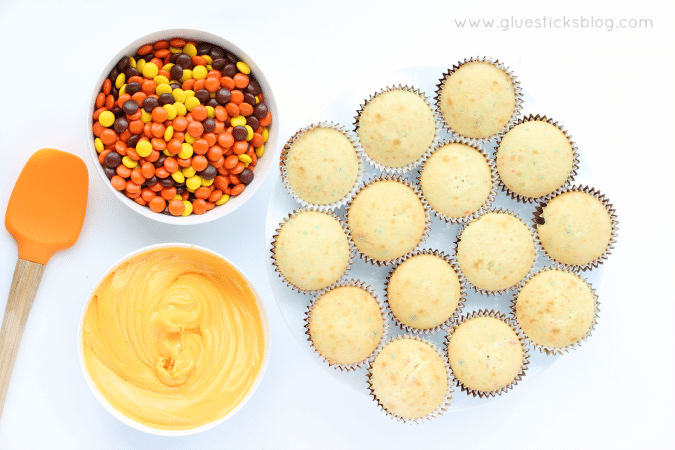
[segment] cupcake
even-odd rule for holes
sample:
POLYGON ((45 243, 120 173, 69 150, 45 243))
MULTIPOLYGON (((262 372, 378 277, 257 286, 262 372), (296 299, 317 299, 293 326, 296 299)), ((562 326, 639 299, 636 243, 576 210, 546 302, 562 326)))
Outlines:
POLYGON ((507 68, 499 62, 484 58, 475 59, 471 58, 450 69, 440 81, 436 96, 436 106, 450 131, 465 137, 484 140, 491 139, 507 128, 519 114, 522 101, 519 84, 507 68))
POLYGON ((526 281, 514 298, 512 304, 512 310, 517 322, 528 340, 541 351, 547 354, 560 354, 578 345, 589 336, 597 319, 597 295, 587 282, 574 273, 556 268, 549 268, 540 271, 526 281))
POLYGON ((334 214, 322 212, 311 209, 303 209, 292 214, 282 223, 275 236, 272 249, 275 268, 292 288, 304 293, 318 290, 331 286, 343 276, 351 265, 352 259, 350 241, 343 224, 334 214))
POLYGON ((388 328, 387 316, 383 311, 383 306, 372 289, 362 283, 352 280, 348 282, 341 282, 314 299, 308 310, 306 318, 306 333, 311 344, 318 354, 331 366, 345 370, 352 370, 362 365, 384 341, 388 328))
POLYGON ((282 180, 291 194, 304 205, 315 205, 332 209, 346 203, 350 196, 356 190, 357 184, 363 173, 363 166, 361 162, 361 151, 351 134, 337 124, 331 123, 320 123, 303 129, 296 133, 283 148, 281 156, 281 166, 282 180))
POLYGON ((489 396, 500 395, 517 384, 522 378, 529 363, 527 350, 510 321, 502 315, 493 311, 479 311, 462 318, 449 333, 446 339, 449 364, 457 381, 457 385, 474 396, 489 396))
POLYGON ((527 202, 540 199, 569 184, 576 174, 578 159, 576 148, 570 137, 557 123, 543 117, 531 115, 518 121, 500 140, 495 154, 496 164, 503 189, 514 198, 527 202))
POLYGON ((426 332, 439 331, 441 327, 448 326, 451 319, 457 316, 465 301, 464 294, 463 278, 459 273, 459 267, 445 254, 430 250, 422 250, 406 258, 396 267, 391 271, 386 285, 387 303, 394 317, 394 321, 403 329, 410 332, 421 331, 426 332))
POLYGON ((372 180, 359 190, 347 209, 347 222, 350 235, 360 255, 373 264, 390 264, 414 250, 424 241, 429 229, 429 214, 419 192, 408 181, 401 178, 380 177, 372 180))
POLYGON ((418 164, 420 159, 432 146, 438 131, 437 123, 433 108, 424 94, 418 90, 407 86, 400 86, 385 89, 371 97, 361 108, 356 118, 355 129, 362 147, 368 159, 379 169, 391 172, 401 172, 410 169, 418 164))
POLYGON ((452 392, 450 371, 445 358, 440 351, 428 341, 411 336, 402 336, 389 341, 375 357, 370 366, 368 377, 371 394, 386 413, 400 420, 417 422, 441 415, 449 405, 452 392))
POLYGON ((536 260, 537 253, 532 232, 516 214, 501 210, 491 210, 466 225, 459 235, 456 247, 457 261, 467 281, 473 285, 476 291, 488 294, 497 294, 502 293, 516 286, 531 270, 536 260))
POLYGON ((559 262, 569 269, 576 270, 586 270, 596 266, 606 259, 615 242, 617 225, 615 212, 608 200, 597 191, 586 187, 575 186, 558 193, 545 203, 541 203, 535 212, 538 238, 549 259, 559 262))
POLYGON ((465 138, 461 138, 444 142, 435 148, 429 156, 424 160, 419 179, 419 183, 424 197, 437 216, 448 222, 457 222, 469 220, 477 212, 489 207, 496 197, 496 170, 493 163, 488 157, 487 153, 474 142, 465 138))

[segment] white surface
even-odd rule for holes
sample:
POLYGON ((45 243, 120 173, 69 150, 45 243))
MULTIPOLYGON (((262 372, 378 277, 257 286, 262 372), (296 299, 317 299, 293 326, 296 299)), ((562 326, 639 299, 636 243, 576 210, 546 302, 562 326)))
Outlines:
MULTIPOLYGON (((83 157, 90 171, 89 203, 83 230, 77 245, 54 256, 46 269, 23 338, 0 424, 0 449, 45 448, 470 448, 672 448, 670 429, 675 418, 673 302, 673 274, 669 175, 673 170, 673 142, 666 137, 675 122, 673 76, 675 66, 669 52, 674 36, 672 11, 665 2, 578 4, 566 1, 563 9, 533 3, 453 4, 446 2, 283 2, 105 2, 24 2, 0 1, 0 40, 3 44, 1 123, 0 208, 4 211, 14 182, 31 153, 43 147, 54 147, 83 157), (418 426, 397 423, 378 410, 372 400, 343 385, 309 358, 296 342, 277 308, 266 271, 265 212, 273 181, 269 178, 250 202, 228 216, 204 225, 173 227, 143 218, 117 202, 95 173, 82 129, 91 92, 101 69, 125 42, 163 28, 193 28, 219 34, 244 49, 265 70, 278 102, 281 144, 346 87, 400 68, 423 65, 449 66, 468 56, 490 56, 505 62, 521 81, 525 96, 523 112, 551 115, 568 129, 580 149, 582 170, 576 182, 592 185, 608 195, 618 212, 619 230, 618 243, 595 286, 602 306, 599 324, 590 340, 537 377, 526 378, 514 391, 484 407, 450 414, 418 426), (158 437, 134 430, 104 411, 90 392, 78 367, 76 339, 79 313, 93 284, 112 263, 133 250, 150 244, 180 241, 207 247, 229 258, 251 278, 266 305, 272 341, 269 367, 252 399, 230 420, 201 434, 178 438, 158 437), (652 19, 652 29, 566 28, 460 29, 454 20, 567 18, 610 19, 652 19)), ((16 245, 8 232, 0 235, 0 312, 4 307, 16 258, 16 245)), ((45 185, 45 195, 69 195, 51 192, 45 185)))

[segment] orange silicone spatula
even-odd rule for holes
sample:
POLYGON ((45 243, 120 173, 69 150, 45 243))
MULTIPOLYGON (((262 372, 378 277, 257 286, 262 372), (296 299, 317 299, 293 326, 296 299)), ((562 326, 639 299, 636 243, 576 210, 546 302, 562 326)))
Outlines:
POLYGON ((5 217, 5 226, 17 241, 19 258, 16 265, 0 333, 0 418, 3 409, 12 371, 28 316, 46 264, 55 252, 72 246, 76 241, 83 225, 88 193, 88 174, 85 163, 78 157, 55 149, 42 149, 33 154, 24 167, 11 194, 5 217))

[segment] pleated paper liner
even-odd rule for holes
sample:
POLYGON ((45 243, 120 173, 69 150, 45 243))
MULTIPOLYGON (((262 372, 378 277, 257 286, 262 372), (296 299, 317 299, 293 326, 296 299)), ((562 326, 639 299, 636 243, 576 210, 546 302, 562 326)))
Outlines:
POLYGON ((515 102, 514 109, 510 118, 504 126, 498 131, 486 137, 474 138, 477 141, 483 143, 491 140, 501 135, 515 123, 521 111, 523 99, 522 89, 518 80, 511 70, 497 59, 493 60, 492 58, 482 57, 472 57, 469 59, 465 59, 454 65, 446 71, 440 79, 437 88, 435 98, 436 107, 440 118, 445 129, 454 136, 466 137, 471 138, 470 136, 464 136, 460 133, 452 129, 447 122, 442 112, 440 102, 441 93, 448 78, 461 67, 466 64, 473 62, 483 62, 488 63, 504 71, 510 77, 514 91, 515 102))
POLYGON ((528 348, 525 342, 525 338, 517 324, 501 313, 493 310, 480 310, 468 314, 462 317, 457 321, 453 325, 448 331, 445 343, 446 356, 449 351, 450 340, 456 328, 463 323, 469 320, 480 317, 491 317, 499 320, 505 323, 512 328, 518 338, 523 350, 523 358, 520 370, 511 382, 500 389, 489 391, 476 390, 467 386, 459 380, 458 376, 454 376, 455 382, 458 387, 469 395, 481 398, 493 396, 494 397, 499 396, 514 388, 526 373, 529 363, 529 353, 528 348))
MULTIPOLYGON (((378 266, 395 264, 399 263, 406 256, 411 254, 422 246, 428 237, 431 229, 431 225, 430 208, 417 186, 401 176, 387 175, 381 175, 381 176, 371 179, 362 184, 351 201, 347 206, 345 212, 346 221, 349 229, 349 216, 353 203, 361 192, 368 187, 380 181, 394 181, 403 184, 413 191, 422 204, 425 214, 425 226, 424 231, 419 241, 414 248, 404 254, 389 260, 382 260, 374 258, 365 254, 354 244, 355 249, 361 258, 374 265, 378 266)), ((352 242, 355 240, 352 235, 352 242)))
POLYGON ((385 305, 394 323, 403 331, 409 333, 421 333, 426 334, 435 333, 447 329, 453 321, 457 319, 461 313, 465 305, 466 299, 466 281, 457 263, 446 254, 437 250, 425 249, 420 249, 402 258, 400 263, 391 268, 385 280, 385 305), (454 270, 457 275, 459 280, 460 292, 458 304, 454 312, 444 321, 436 326, 428 328, 418 328, 407 325, 400 321, 391 308, 389 301, 389 284, 394 273, 399 266, 408 260, 419 255, 433 255, 445 261, 454 270))
POLYGON ((363 152, 363 156, 368 163, 377 169, 388 174, 401 175, 419 166, 423 158, 428 155, 439 137, 440 125, 440 117, 434 105, 428 97, 421 91, 413 87, 397 85, 385 88, 373 95, 361 105, 355 117, 354 128, 354 133, 358 136, 361 115, 367 105, 379 96, 386 93, 394 91, 407 91, 415 94, 425 102, 431 111, 434 120, 435 134, 426 151, 412 162, 401 167, 388 166, 377 162, 368 154, 368 149, 361 145, 363 152))
POLYGON ((421 178, 422 172, 428 161, 439 148, 449 144, 457 143, 469 146, 473 148, 485 157, 487 163, 490 169, 492 182, 492 186, 487 198, 480 208, 462 217, 455 217, 449 216, 437 210, 430 204, 430 207, 436 216, 448 223, 456 224, 459 223, 465 223, 476 218, 491 207, 497 196, 497 189, 499 181, 497 169, 494 160, 490 158, 486 150, 480 146, 477 140, 461 137, 455 137, 436 144, 430 152, 423 157, 420 172, 417 178, 417 182, 423 197, 427 200, 421 183, 421 178))
POLYGON ((313 299, 307 309, 304 320, 305 332, 308 341, 315 354, 323 361, 330 366, 341 371, 352 371, 365 366, 371 361, 375 354, 379 352, 384 346, 389 334, 389 317, 384 304, 372 287, 363 282, 352 279, 350 280, 340 280, 333 287, 320 290, 313 299), (346 286, 352 286, 362 289, 373 297, 376 301, 380 310, 383 323, 383 331, 379 343, 366 359, 350 364, 344 364, 333 361, 322 354, 316 347, 312 339, 309 328, 314 307, 323 295, 337 288, 346 286))
POLYGON ((362 180, 364 172, 364 160, 363 151, 359 144, 356 136, 341 125, 333 122, 322 122, 310 125, 301 129, 292 136, 282 149, 280 159, 280 168, 282 181, 287 191, 303 208, 310 207, 315 207, 322 211, 337 209, 346 204, 352 199, 362 180), (300 197, 288 180, 287 163, 290 151, 292 146, 304 133, 319 128, 327 128, 335 130, 343 134, 349 141, 353 147, 358 161, 357 177, 350 189, 344 196, 336 201, 324 204, 312 203, 300 197))
POLYGON ((529 116, 520 119, 514 123, 502 134, 497 138, 493 161, 496 166, 497 153, 504 138, 512 129, 519 125, 529 122, 536 121, 548 123, 556 127, 562 132, 569 142, 572 149, 573 157, 573 161, 572 168, 567 178, 564 183, 554 190, 537 197, 531 197, 517 193, 505 184, 498 172, 498 183, 501 191, 506 193, 509 197, 522 203, 534 203, 546 200, 558 189, 568 187, 576 176, 580 163, 578 149, 570 134, 560 125, 544 115, 544 116, 530 114, 529 116))
POLYGON ((586 186, 579 185, 559 189, 537 205, 533 213, 534 217, 533 220, 536 230, 535 236, 537 243, 550 263, 555 264, 564 269, 574 271, 583 271, 595 269, 608 258, 614 248, 618 234, 618 222, 615 209, 608 199, 596 189, 586 186), (567 192, 582 192, 591 195, 601 202, 608 212, 612 226, 612 230, 609 242, 606 249, 598 258, 588 263, 576 265, 563 263, 556 260, 546 251, 541 242, 539 235, 539 226, 544 224, 543 209, 553 199, 567 192))
POLYGON ((457 236, 455 242, 455 257, 459 265, 458 252, 458 247, 463 233, 470 224, 487 214, 493 213, 502 214, 507 214, 515 218, 527 228, 531 236, 534 247, 534 258, 529 271, 517 282, 506 288, 495 290, 484 289, 476 286, 464 276, 468 284, 472 286, 475 292, 486 295, 501 295, 517 287, 521 280, 531 275, 536 269, 537 260, 541 250, 540 242, 536 238, 534 230, 529 226, 525 222, 521 217, 512 211, 500 208, 494 209, 484 211, 470 222, 464 224, 457 236))
POLYGON ((598 297, 595 290, 589 282, 579 276, 576 272, 561 268, 555 264, 551 266, 542 268, 530 275, 520 283, 518 290, 514 295, 511 301, 511 310, 510 315, 513 321, 517 323, 527 343, 544 354, 549 355, 561 355, 567 352, 578 348, 590 337, 596 326, 600 311, 598 297), (587 332, 576 342, 564 347, 555 347, 538 344, 531 340, 517 319, 516 310, 519 295, 526 283, 536 276, 542 273, 555 270, 558 270, 575 276, 588 287, 594 300, 594 314, 592 322, 587 332))
MULTIPOLYGON (((305 294, 315 294, 325 289, 329 289, 335 286, 347 273, 350 269, 354 259, 355 247, 349 233, 346 223, 332 211, 322 211, 314 207, 308 207, 293 211, 287 216, 275 231, 273 239, 271 251, 272 253, 271 257, 274 268, 283 283, 293 290, 305 294), (327 286, 312 290, 303 289, 297 286, 287 279, 285 275, 281 272, 276 259, 276 244, 279 233, 284 224, 296 215, 307 211, 311 211, 321 213, 331 217, 339 223, 342 230, 345 234, 349 245, 349 257, 347 265, 342 275, 339 279, 327 286)), ((298 264, 303 263, 299 261, 298 264)))
POLYGON ((447 357, 442 350, 429 340, 416 335, 399 335, 388 339, 383 348, 373 355, 368 364, 367 382, 371 397, 377 403, 379 408, 392 418, 405 423, 414 423, 418 424, 441 416, 450 406, 453 394, 453 375, 447 357), (372 371, 375 360, 382 350, 386 350, 388 344, 401 339, 411 339, 425 344, 431 347, 438 355, 444 363, 447 379, 447 386, 445 396, 442 401, 436 409, 423 417, 415 418, 404 417, 388 410, 382 403, 374 391, 372 380, 372 371))

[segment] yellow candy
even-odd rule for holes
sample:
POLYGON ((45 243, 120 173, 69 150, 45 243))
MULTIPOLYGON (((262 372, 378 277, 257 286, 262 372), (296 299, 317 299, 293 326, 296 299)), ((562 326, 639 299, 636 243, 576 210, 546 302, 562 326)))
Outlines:
POLYGON ((158 75, 153 78, 153 81, 159 85, 162 84, 169 84, 169 80, 166 76, 160 75, 158 75))
POLYGON ((110 111, 105 111, 101 112, 98 119, 99 123, 105 127, 110 127, 114 124, 115 120, 115 114, 110 111))
POLYGON ((186 99, 185 103, 185 107, 186 107, 188 111, 192 111, 192 109, 200 104, 200 101, 195 97, 190 97, 186 99))
POLYGON ((170 85, 168 84, 158 84, 156 88, 156 94, 159 95, 166 94, 170 94, 172 93, 172 89, 170 85))
POLYGON ((189 89, 184 91, 186 96, 186 99, 191 97, 195 97, 195 91, 189 89))
POLYGON ((143 76, 147 78, 151 78, 151 79, 157 76, 159 70, 157 66, 153 63, 151 62, 147 62, 143 67, 142 72, 143 76))
POLYGON ((185 141, 190 144, 192 144, 196 139, 197 141, 197 137, 193 137, 187 133, 184 136, 185 141))
POLYGON ((267 128, 265 127, 263 130, 261 135, 265 143, 266 142, 267 142, 269 136, 269 132, 267 128))
POLYGON ((201 182, 201 177, 197 175, 194 175, 194 176, 187 178, 185 182, 186 183, 186 187, 187 189, 192 191, 193 192, 202 185, 201 182))
POLYGON ((239 71, 247 75, 250 74, 250 69, 248 65, 241 61, 239 62, 237 62, 236 66, 239 71))
POLYGON ((170 53, 175 54, 180 53, 182 52, 182 48, 172 47, 169 48, 170 52, 170 53))
POLYGON ((182 196, 180 194, 176 194, 173 198, 172 200, 182 200, 182 196))
POLYGON ((139 156, 144 158, 148 156, 152 153, 153 148, 151 143, 146 140, 142 140, 137 143, 136 147, 136 151, 139 156))
POLYGON ((185 206, 185 208, 182 214, 180 215, 184 216, 187 216, 191 214, 193 210, 192 202, 184 200, 183 203, 185 206))
POLYGON ((182 170, 183 175, 187 178, 193 177, 196 173, 196 170, 191 166, 184 168, 182 170))
POLYGON ((120 88, 119 89, 119 94, 120 96, 124 94, 126 92, 126 88, 127 84, 125 84, 120 88))
POLYGON ((176 117, 178 113, 176 108, 171 104, 167 104, 163 106, 165 107, 164 108, 167 112, 167 118, 168 120, 172 120, 176 117))
POLYGON ((188 56, 192 57, 197 55, 197 49, 195 45, 190 43, 187 43, 183 48, 183 53, 187 54, 188 56))
POLYGON ((139 59, 136 64, 136 67, 135 67, 139 73, 142 73, 142 71, 146 63, 147 62, 143 59, 139 59))
POLYGON ((181 151, 179 152, 177 156, 182 159, 186 159, 191 157, 193 154, 193 149, 191 144, 186 142, 182 143, 181 151))
POLYGON ((232 118, 231 118, 230 122, 232 126, 246 125, 246 120, 245 116, 241 115, 239 115, 232 118))
MULTIPOLYGON (((173 126, 169 125, 165 130, 164 136, 163 137, 166 142, 170 141, 173 136, 174 130, 173 126)), ((165 105, 165 109, 166 107, 171 105, 165 105)))
POLYGON ((185 181, 185 177, 181 171, 177 171, 173 173, 172 172, 171 176, 175 182, 179 183, 183 183, 185 181))
POLYGON ((259 147, 255 149, 255 152, 257 157, 259 158, 263 156, 265 150, 264 145, 259 147))
POLYGON ((175 88, 177 89, 173 89, 172 94, 174 98, 175 101, 178 102, 184 103, 187 97, 184 91, 180 88, 175 88))
POLYGON ((125 83, 126 78, 124 73, 120 73, 116 78, 115 83, 115 87, 118 89, 120 89, 125 83))
POLYGON ((214 183, 214 179, 208 180, 207 180, 203 178, 204 177, 199 176, 201 183, 202 186, 206 186, 207 187, 214 183))
POLYGON ((124 156, 122 159, 122 164, 128 168, 132 169, 138 166, 138 162, 136 161, 135 161, 128 156, 124 156))
POLYGON ((215 109, 211 106, 207 105, 206 107, 207 111, 207 116, 210 118, 215 118, 215 109))
POLYGON ((224 194, 214 203, 218 206, 219 206, 225 203, 230 199, 229 195, 224 194))
POLYGON ((152 119, 152 115, 143 109, 141 111, 141 119, 143 123, 147 123, 151 121, 152 119))
POLYGON ((245 167, 248 167, 252 160, 252 158, 246 154, 242 154, 238 156, 238 158, 243 164, 244 162, 245 167))
POLYGON ((202 57, 206 62, 208 65, 212 64, 213 60, 211 56, 207 54, 203 54, 202 57))
POLYGON ((193 68, 192 73, 193 71, 193 77, 195 80, 204 79, 206 78, 208 71, 203 65, 198 65, 193 68))
POLYGON ((129 62, 131 67, 136 68, 137 68, 137 63, 135 59, 136 58, 131 57, 130 58, 129 62))
POLYGON ((192 70, 188 69, 184 69, 183 74, 180 79, 179 81, 183 82, 191 78, 192 78, 192 70))
POLYGON ((94 142, 95 149, 96 149, 98 153, 101 153, 104 149, 105 147, 101 140, 97 137, 94 142))
MULTIPOLYGON (((175 102, 173 105, 178 115, 183 116, 185 116, 187 112, 187 110, 184 104, 180 102, 175 102)), ((165 107, 167 106, 166 104, 165 107)))
POLYGON ((166 149, 165 149, 161 152, 166 156, 172 156, 170 152, 166 149))
POLYGON ((176 64, 173 63, 166 63, 162 68, 162 70, 167 71, 165 72, 170 72, 171 68, 176 64))
POLYGON ((254 130, 249 125, 245 125, 245 127, 247 130, 247 135, 246 140, 249 141, 250 141, 253 136, 254 132, 254 130))

